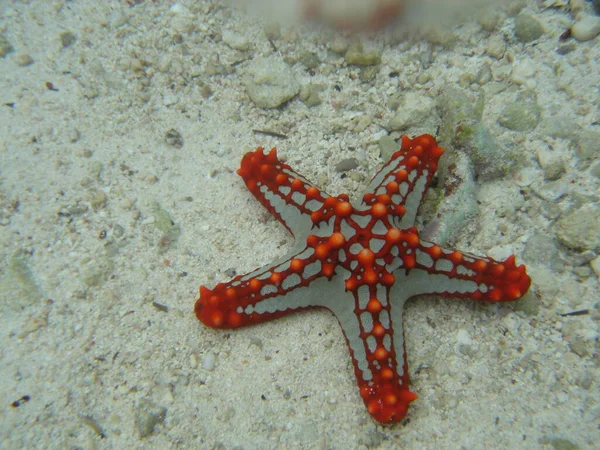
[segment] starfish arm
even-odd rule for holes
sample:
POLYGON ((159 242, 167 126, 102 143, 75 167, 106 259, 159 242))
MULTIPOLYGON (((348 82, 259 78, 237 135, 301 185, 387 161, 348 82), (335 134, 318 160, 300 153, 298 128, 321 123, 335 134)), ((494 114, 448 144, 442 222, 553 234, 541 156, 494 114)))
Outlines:
POLYGON ((363 284, 351 292, 347 291, 345 296, 351 296, 350 301, 354 300, 354 308, 343 307, 349 300, 341 298, 326 305, 336 316, 344 332, 353 361, 360 394, 368 411, 374 419, 382 423, 397 423, 405 417, 410 403, 416 399, 417 395, 409 391, 409 378, 402 324, 402 303, 391 301, 390 287, 378 283, 370 285, 363 284))
POLYGON ((406 136, 402 137, 401 148, 393 154, 390 160, 375 176, 371 181, 365 191, 362 202, 363 207, 372 205, 376 203, 382 203, 387 206, 389 212, 397 218, 395 226, 402 229, 411 228, 414 224, 419 206, 430 182, 437 168, 438 161, 444 150, 438 146, 434 137, 430 135, 423 135, 411 139, 406 136))
POLYGON ((247 153, 242 160, 240 168, 237 172, 242 178, 250 191, 270 213, 274 215, 292 234, 298 243, 305 239, 313 224, 312 214, 321 209, 329 195, 323 192, 302 176, 293 170, 290 166, 279 161, 275 148, 265 155, 261 146, 256 151, 247 153))
POLYGON ((457 297, 469 298, 474 300, 495 302, 514 301, 522 297, 529 289, 531 282, 524 265, 517 266, 514 255, 509 256, 505 261, 500 262, 491 258, 474 256, 470 254, 441 248, 440 246, 420 240, 418 246, 407 256, 403 257, 403 266, 395 272, 396 279, 403 278, 401 284, 406 287, 402 295, 407 298, 415 295, 432 294, 442 294, 457 297))
MULTIPOLYGON (((319 292, 323 289, 333 289, 328 281, 331 277, 332 268, 318 259, 314 248, 308 246, 298 251, 294 250, 289 254, 272 263, 247 274, 237 276, 228 282, 218 284, 212 289, 200 286, 200 296, 195 305, 195 312, 199 320, 208 326, 215 328, 235 328, 274 319, 299 309, 304 309, 313 306, 322 306, 314 297, 314 292, 319 292)), ((325 294, 326 298, 334 294, 325 294)))

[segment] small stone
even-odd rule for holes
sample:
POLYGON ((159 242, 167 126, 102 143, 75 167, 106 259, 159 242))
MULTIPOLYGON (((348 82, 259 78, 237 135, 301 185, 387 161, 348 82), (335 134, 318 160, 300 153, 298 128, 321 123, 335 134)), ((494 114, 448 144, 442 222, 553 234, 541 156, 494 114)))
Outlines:
POLYGON ((321 64, 321 60, 315 52, 305 51, 299 55, 298 61, 302 64, 308 69, 314 69, 321 64))
POLYGON ((515 67, 511 75, 511 79, 515 84, 519 85, 523 85, 530 89, 534 89, 536 85, 535 76, 537 69, 532 59, 528 58, 519 62, 515 67))
POLYGON ((536 194, 543 199, 550 202, 557 202, 567 194, 568 188, 567 182, 559 178, 559 180, 547 182, 540 187, 535 190, 536 194))
POLYGON ((488 40, 486 48, 487 53, 494 58, 499 59, 503 59, 506 49, 506 43, 503 35, 492 35, 488 40))
POLYGON ((573 140, 577 137, 578 129, 578 125, 574 119, 567 115, 561 115, 559 116, 553 116, 545 118, 542 123, 542 133, 545 135, 556 138, 573 140))
POLYGON ((206 99, 210 98, 213 94, 214 93, 212 89, 209 85, 205 84, 201 87, 200 92, 200 96, 201 94, 202 98, 206 99))
POLYGON ((183 147, 183 139, 181 135, 177 130, 173 129, 169 129, 166 134, 165 137, 165 141, 167 145, 172 146, 179 149, 183 147))
POLYGON ((454 143, 458 133, 458 128, 481 121, 484 105, 484 94, 481 92, 475 97, 472 92, 449 85, 444 87, 441 93, 437 98, 436 105, 442 120, 439 133, 440 141, 454 143))
POLYGON ((250 99, 259 107, 266 108, 275 108, 280 106, 298 94, 300 87, 288 65, 280 58, 276 56, 270 56, 254 59, 247 70, 243 81, 250 99))
POLYGON ((238 50, 243 51, 247 51, 249 48, 249 41, 247 37, 233 31, 229 30, 224 30, 222 33, 223 42, 232 48, 238 50))
POLYGON ((580 133, 576 143, 576 151, 580 159, 585 160, 594 160, 600 158, 600 132, 591 130, 585 130, 580 133))
POLYGON ((0 58, 3 58, 8 54, 14 51, 14 49, 12 45, 11 45, 3 34, 0 34, 0 58))
POLYGON ((74 143, 80 140, 81 135, 78 129, 73 127, 69 127, 67 131, 67 137, 69 141, 69 142, 74 143))
POLYGON ((478 22, 482 28, 486 31, 491 32, 497 29, 502 19, 502 14, 495 10, 491 8, 485 8, 481 14, 477 17, 478 22))
POLYGON ((392 137, 388 135, 383 135, 379 140, 378 145, 380 153, 382 160, 386 162, 389 161, 394 153, 399 150, 400 146, 392 137))
POLYGON ((599 280, 600 280, 600 256, 590 262, 590 265, 592 269, 596 275, 599 280))
POLYGON ((525 13, 519 13, 514 20, 514 33, 519 41, 526 43, 539 39, 544 33, 544 29, 539 20, 532 16, 525 13))
POLYGON ((314 107, 319 105, 323 102, 320 96, 320 92, 324 90, 325 86, 318 84, 312 83, 302 87, 300 91, 299 96, 300 100, 308 107, 314 107))
POLYGON ((63 48, 66 48, 70 46, 76 41, 76 37, 72 32, 68 31, 65 31, 60 33, 59 37, 63 48))
POLYGON ((459 329, 456 335, 457 344, 455 349, 457 353, 462 354, 466 356, 473 356, 477 351, 477 346, 470 336, 466 329, 459 329))
POLYGON ((576 17, 581 11, 585 9, 585 0, 545 0, 548 2, 552 2, 551 6, 557 7, 566 6, 564 5, 555 5, 555 2, 559 1, 563 1, 569 5, 569 9, 572 17, 576 17))
POLYGON ((179 97, 175 94, 167 94, 163 96, 163 102, 164 106, 172 106, 178 103, 179 101, 179 97))
POLYGON ((566 55, 574 51, 577 47, 576 43, 572 41, 567 41, 569 42, 559 42, 559 43, 556 49, 557 54, 562 55, 566 55))
POLYGON ((564 161, 563 157, 559 154, 546 150, 541 149, 537 151, 538 162, 544 171, 546 181, 547 180, 555 180, 559 178, 564 174, 566 170, 564 161))
POLYGON ((542 262, 556 272, 562 273, 565 269, 565 263, 561 260, 558 248, 558 243, 556 239, 544 233, 536 233, 527 240, 523 252, 523 260, 532 264, 539 264, 542 262))
POLYGON ((571 28, 571 34, 576 40, 581 41, 587 41, 593 39, 600 34, 600 17, 596 17, 588 15, 584 15, 582 19, 575 23, 571 28))
POLYGON ((362 67, 359 74, 359 79, 361 82, 366 83, 371 81, 375 79, 375 78, 379 72, 379 66, 375 65, 376 66, 370 66, 362 67))
POLYGON ((358 161, 356 158, 347 158, 342 160, 336 164, 335 169, 338 172, 344 172, 355 169, 359 166, 358 161))
POLYGON ((336 36, 328 43, 328 47, 331 51, 340 55, 346 53, 349 47, 349 43, 348 39, 347 39, 342 36, 336 36))
POLYGON ((432 44, 443 46, 445 48, 451 48, 456 42, 458 38, 456 34, 450 28, 446 27, 442 27, 435 25, 427 26, 421 27, 421 31, 424 39, 432 44))
POLYGON ((89 203, 91 207, 95 212, 105 207, 107 202, 107 197, 105 192, 101 189, 97 189, 89 193, 90 197, 89 203))
POLYGON ((202 361, 202 366, 205 370, 210 371, 214 370, 216 363, 216 355, 212 352, 208 352, 207 354, 203 356, 202 361))
POLYGON ((135 414, 135 424, 141 438, 149 436, 154 430, 156 426, 163 423, 166 417, 167 412, 167 408, 155 404, 145 399, 141 399, 137 406, 135 414))
POLYGON ((502 10, 505 11, 508 16, 513 17, 520 13, 522 9, 527 6, 526 0, 508 0, 502 3, 502 10))
POLYGON ((263 30, 268 40, 273 41, 281 38, 281 27, 278 23, 272 22, 267 24, 266 24, 263 30))
MULTIPOLYGON (((583 414, 583 418, 586 422, 591 423, 598 421, 599 418, 600 420, 600 405, 595 405, 597 406, 587 407, 583 414)), ((591 378, 589 381, 590 387, 591 385, 591 378)), ((589 386, 588 388, 583 387, 587 390, 589 390, 589 386)), ((581 386, 584 386, 583 382, 581 386)))
POLYGON ((423 85, 429 81, 430 81, 431 77, 428 73, 420 73, 417 77, 416 81, 417 81, 418 84, 423 85))
POLYGON ((554 438, 552 439, 551 439, 550 443, 554 449, 555 450, 579 450, 580 448, 579 446, 569 440, 565 439, 558 438, 554 438))
POLYGON ((538 316, 540 308, 540 302, 531 288, 522 298, 512 304, 515 306, 513 306, 516 311, 520 311, 530 316, 538 316))
POLYGON ((591 204, 572 210, 560 218, 556 224, 556 234, 559 240, 566 246, 572 249, 580 251, 590 250, 594 251, 600 248, 600 208, 591 204))
POLYGON ((362 43, 358 40, 354 40, 351 44, 345 54, 345 59, 348 65, 354 65, 367 66, 379 64, 381 61, 381 57, 379 53, 374 51, 364 51, 362 43))
POLYGON ((390 130, 394 130, 403 131, 412 126, 421 124, 430 120, 435 115, 431 113, 435 107, 434 101, 431 98, 418 93, 410 92, 405 95, 405 96, 395 115, 390 121, 387 128, 390 130))
POLYGON ((492 77, 492 73, 490 65, 486 63, 481 66, 479 70, 475 74, 473 81, 481 86, 487 85, 491 81, 492 77))
POLYGON ((20 67, 25 67, 30 65, 34 63, 34 61, 32 57, 28 54, 23 53, 19 53, 14 56, 14 58, 15 64, 20 67))
POLYGON ((364 115, 362 116, 358 116, 356 117, 352 120, 353 126, 349 127, 348 129, 356 133, 358 133, 362 132, 367 128, 373 123, 372 117, 368 115, 364 115))
POLYGON ((469 122, 465 123, 460 123, 456 128, 456 137, 455 142, 465 153, 469 155, 474 166, 474 170, 477 180, 484 181, 488 181, 502 177, 512 170, 517 164, 518 160, 517 153, 502 147, 497 143, 492 134, 485 125, 480 122, 469 122))
POLYGON ((596 162, 590 169, 590 174, 595 177, 600 179, 600 162, 596 162))
POLYGON ((541 109, 537 103, 537 95, 533 92, 522 92, 517 95, 516 101, 507 105, 498 120, 499 124, 509 129, 516 131, 530 131, 536 128, 541 118, 541 109))
POLYGON ((581 335, 576 334, 570 338, 569 342, 569 346, 572 352, 583 358, 589 355, 590 353, 588 346, 588 344, 585 339, 581 335))

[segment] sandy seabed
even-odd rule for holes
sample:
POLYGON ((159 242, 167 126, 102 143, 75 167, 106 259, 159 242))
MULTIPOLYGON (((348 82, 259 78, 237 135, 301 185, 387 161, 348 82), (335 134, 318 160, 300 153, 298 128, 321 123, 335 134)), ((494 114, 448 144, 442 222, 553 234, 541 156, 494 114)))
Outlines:
MULTIPOLYGON (((588 154, 581 137, 599 133, 600 39, 580 42, 561 35, 575 22, 568 6, 544 8, 549 2, 522 1, 523 12, 543 24, 544 35, 527 44, 514 37, 514 16, 495 7, 500 17, 489 32, 474 16, 442 27, 444 35, 416 35, 405 22, 383 32, 352 36, 308 24, 287 24, 281 28, 214 1, 114 1, 0 1, 0 197, 0 447, 10 449, 41 448, 154 448, 263 449, 267 448, 592 449, 599 439, 600 394, 597 248, 570 248, 556 238, 556 223, 574 209, 599 207, 598 149, 588 154), (199 285, 211 286, 284 255, 293 242, 288 234, 249 193, 235 172, 244 153, 258 146, 276 147, 289 164, 331 194, 346 192, 355 200, 381 165, 380 138, 389 134, 396 94, 412 93, 435 101, 449 86, 486 97, 482 120, 499 146, 519 154, 519 163, 502 175, 476 184, 477 211, 448 244, 478 254, 516 253, 534 279, 528 305, 483 305, 446 298, 422 298, 408 301, 404 318, 412 390, 419 395, 403 423, 385 427, 371 420, 359 396, 344 338, 334 316, 316 309, 257 326, 226 332, 205 328, 192 313, 199 285), (276 109, 258 108, 246 94, 245 68, 263 54, 281 57, 301 87, 315 86, 320 100, 310 104, 302 93, 276 109), (532 131, 510 130, 498 123, 504 111, 523 90, 535 91, 541 117, 532 131), (382 58, 375 70, 349 64, 338 51, 357 39, 382 58), (532 241, 546 236, 537 260, 522 258, 532 241), (563 162, 557 177, 549 175, 548 155, 563 162), (490 56, 491 43, 505 47, 504 55, 490 56), (563 135, 547 131, 555 123, 567 124, 563 135), (357 160, 356 169, 340 169, 339 161, 357 160)), ((435 133, 445 117, 433 115, 390 135, 435 133)), ((446 141, 447 153, 461 152, 446 141)), ((594 15, 589 1, 585 14, 594 15)))

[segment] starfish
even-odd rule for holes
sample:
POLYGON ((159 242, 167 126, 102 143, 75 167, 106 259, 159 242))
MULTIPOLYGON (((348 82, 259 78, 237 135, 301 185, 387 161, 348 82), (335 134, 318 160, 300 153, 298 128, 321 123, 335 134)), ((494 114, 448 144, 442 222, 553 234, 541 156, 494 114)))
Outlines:
POLYGON ((411 139, 403 136, 400 148, 370 182, 360 204, 352 206, 347 195, 329 196, 278 159, 275 148, 266 155, 261 147, 243 157, 238 173, 250 191, 295 237, 294 246, 286 256, 254 271, 217 285, 212 289, 202 286, 194 311, 201 322, 212 328, 235 328, 274 319, 295 311, 313 307, 327 308, 337 317, 345 336, 352 359, 361 397, 373 418, 382 423, 396 423, 406 416, 409 404, 418 397, 408 389, 409 377, 402 321, 403 305, 409 298, 420 295, 439 295, 468 298, 478 301, 496 302, 517 300, 527 292, 531 282, 524 266, 516 266, 514 254, 502 262, 446 248, 421 239, 414 225, 418 208, 444 151, 430 134, 411 139))

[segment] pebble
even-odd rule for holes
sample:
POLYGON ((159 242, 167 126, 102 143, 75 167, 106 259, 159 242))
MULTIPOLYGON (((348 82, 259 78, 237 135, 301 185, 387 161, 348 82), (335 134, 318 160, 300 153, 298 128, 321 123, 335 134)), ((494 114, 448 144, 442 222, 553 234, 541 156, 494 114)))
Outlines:
POLYGON ((502 14, 498 11, 491 8, 486 8, 482 13, 478 15, 477 20, 481 27, 486 31, 491 32, 497 29, 503 19, 502 14))
POLYGON ((515 67, 511 75, 511 79, 515 84, 519 85, 523 85, 528 88, 533 89, 536 85, 535 75, 537 70, 533 60, 528 58, 519 62, 515 67))
POLYGON ((592 166, 590 170, 590 174, 595 177, 600 179, 600 162, 597 162, 592 166))
POLYGON ((230 30, 224 30, 222 33, 223 42, 224 42, 230 47, 237 50, 244 51, 248 50, 250 45, 248 38, 240 34, 230 30))
POLYGON ((399 145, 391 136, 385 135, 379 139, 378 144, 382 160, 386 162, 389 161, 394 153, 399 150, 399 145))
POLYGON ((359 40, 356 40, 351 43, 348 49, 345 54, 345 59, 348 65, 352 65, 367 66, 379 64, 381 61, 381 57, 380 53, 374 50, 369 51, 365 51, 362 44, 359 40))
POLYGON ((14 49, 12 45, 11 45, 3 34, 0 34, 0 58, 6 57, 5 56, 9 53, 14 51, 14 49))
POLYGON ((272 55, 273 56, 261 57, 254 59, 247 69, 243 79, 248 94, 253 103, 258 107, 272 109, 280 106, 298 94, 300 90, 300 86, 297 81, 292 71, 286 63, 279 57, 272 55))
POLYGON ((517 95, 516 101, 507 105, 498 120, 499 124, 506 128, 516 131, 530 131, 536 128, 539 123, 541 116, 541 110, 537 102, 537 95, 532 92, 522 92, 517 95))
POLYGON ((439 135, 440 142, 454 142, 458 130, 464 123, 468 124, 481 121, 484 107, 484 97, 481 92, 476 96, 471 92, 467 90, 457 88, 451 85, 446 85, 437 99, 436 105, 441 120, 439 135))
POLYGON ((504 37, 501 35, 492 35, 488 40, 486 48, 487 53, 494 58, 499 59, 503 58, 506 50, 506 43, 504 37))
POLYGON ((545 135, 556 138, 573 140, 576 136, 578 131, 578 125, 574 118, 567 115, 560 115, 558 116, 553 116, 545 118, 542 123, 542 132, 545 135))
POLYGON ((537 153, 538 162, 544 171, 546 181, 547 180, 557 180, 566 171, 565 164, 563 157, 558 153, 542 149, 539 149, 537 153))
POLYGON ((355 169, 359 166, 358 160, 355 158, 347 158, 342 160, 336 164, 335 169, 338 172, 344 172, 355 169))
POLYGON ((578 450, 581 448, 576 444, 574 443, 570 440, 559 438, 552 438, 550 442, 551 445, 554 450, 578 450))
POLYGON ((432 112, 435 107, 434 101, 429 97, 416 93, 410 92, 405 95, 402 103, 397 110, 394 116, 390 121, 388 125, 388 130, 394 130, 403 131, 412 126, 430 122, 431 118, 435 116, 432 112))
POLYGON ((59 34, 59 38, 62 46, 64 48, 66 48, 70 46, 75 42, 77 38, 76 37, 72 32, 68 31, 64 31, 59 34))
POLYGON ((473 356, 477 351, 477 347, 466 329, 459 329, 456 335, 456 342, 455 350, 457 354, 461 354, 467 356, 473 356))
POLYGON ((209 352, 203 356, 202 361, 202 366, 205 370, 210 371, 214 370, 216 362, 216 356, 213 352, 209 352))
POLYGON ((514 20, 514 31, 515 35, 520 42, 527 43, 539 39, 544 33, 544 28, 538 19, 530 15, 523 13, 519 13, 514 20))
POLYGON ((522 256, 525 261, 537 265, 542 264, 546 265, 555 272, 563 273, 565 269, 564 263, 561 259, 558 249, 558 243, 556 239, 544 233, 536 233, 528 239, 524 247, 522 256))
POLYGON ((175 94, 165 94, 163 98, 163 105, 166 106, 171 106, 177 104, 179 100, 178 96, 175 94))
POLYGON ((590 265, 592 269, 596 275, 599 280, 600 280, 600 256, 590 262, 590 265))
POLYGON ((321 104, 323 100, 321 99, 320 92, 325 91, 325 86, 320 84, 310 83, 310 84, 303 86, 300 91, 299 96, 300 99, 308 108, 317 106, 321 104))
POLYGON ((28 54, 23 53, 19 53, 14 56, 14 58, 15 64, 20 67, 25 67, 33 64, 34 62, 33 58, 28 54))
POLYGON ((163 423, 166 417, 167 408, 155 404, 145 399, 141 399, 137 406, 135 413, 135 421, 136 427, 141 438, 146 437, 152 433, 157 425, 163 423))
POLYGON ((582 160, 595 160, 600 158, 600 132, 592 130, 584 130, 579 134, 575 148, 578 156, 582 160))
POLYGON ((547 201, 552 202, 557 202, 567 194, 568 189, 568 185, 566 181, 561 179, 549 182, 544 184, 540 187, 535 190, 536 194, 541 198, 547 201))
POLYGON ((584 15, 581 19, 576 22, 571 28, 571 34, 576 40, 581 41, 588 41, 593 39, 600 34, 600 17, 596 17, 588 15, 584 15))
POLYGON ((167 131, 167 132, 165 136, 165 143, 170 146, 180 149, 183 147, 183 138, 180 132, 172 128, 167 131))
POLYGON ((517 165, 517 154, 509 149, 501 147, 496 141, 492 134, 486 126, 480 122, 473 123, 463 123, 459 125, 456 141, 465 153, 469 155, 473 164, 477 181, 489 181, 503 177, 517 165))
POLYGON ((577 209, 572 210, 560 218, 556 224, 556 234, 559 240, 566 246, 572 249, 581 251, 589 250, 594 251, 600 249, 600 207, 590 204, 577 209))

